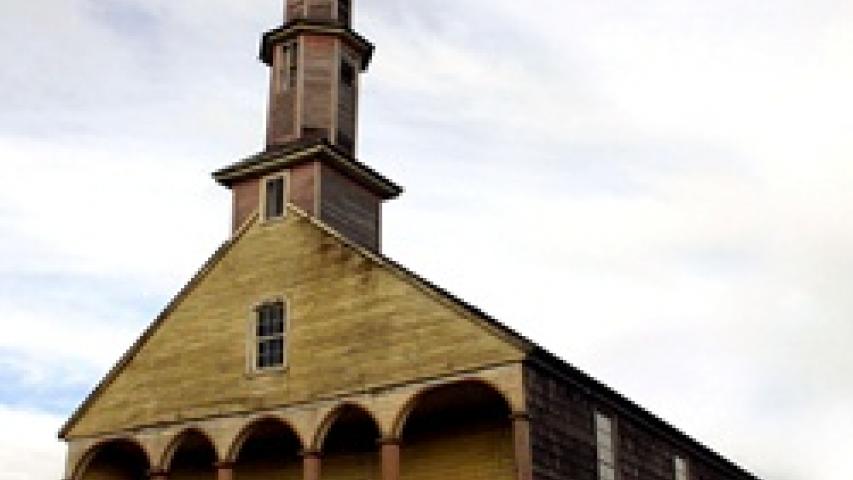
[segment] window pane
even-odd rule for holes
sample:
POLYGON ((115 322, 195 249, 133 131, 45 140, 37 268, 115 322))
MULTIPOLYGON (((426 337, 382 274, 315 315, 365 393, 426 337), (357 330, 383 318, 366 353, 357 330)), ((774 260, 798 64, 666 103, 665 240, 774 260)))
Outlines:
POLYGON ((279 366, 283 364, 283 338, 277 338, 279 339, 265 340, 260 341, 258 345, 258 367, 263 368, 279 366))
POLYGON ((267 346, 265 342, 260 342, 258 345, 257 361, 258 367, 263 368, 269 365, 268 361, 267 346))
POLYGON ((283 339, 279 338, 270 342, 270 358, 272 365, 279 366, 283 364, 283 339))
POLYGON ((273 218, 282 217, 284 210, 284 180, 281 176, 277 178, 271 179, 266 182, 266 218, 273 218))
POLYGON ((295 88, 297 83, 298 73, 298 60, 299 54, 298 44, 294 43, 288 50, 289 54, 289 84, 290 88, 295 88))

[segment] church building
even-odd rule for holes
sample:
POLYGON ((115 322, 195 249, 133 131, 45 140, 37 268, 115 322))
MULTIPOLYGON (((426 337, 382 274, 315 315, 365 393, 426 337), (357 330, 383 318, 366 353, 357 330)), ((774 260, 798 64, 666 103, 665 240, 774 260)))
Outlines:
POLYGON ((476 308, 382 254, 382 204, 401 195, 401 187, 357 159, 360 78, 371 62, 375 46, 351 28, 352 0, 286 0, 284 24, 263 34, 259 56, 271 73, 265 150, 213 173, 214 180, 232 192, 232 234, 172 300, 68 420, 58 435, 68 444, 65 480, 748 480, 756 477, 476 308))

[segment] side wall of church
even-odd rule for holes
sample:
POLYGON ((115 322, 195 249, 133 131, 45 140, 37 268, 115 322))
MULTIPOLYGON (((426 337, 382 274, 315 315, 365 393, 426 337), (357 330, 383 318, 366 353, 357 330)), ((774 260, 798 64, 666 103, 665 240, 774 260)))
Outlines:
MULTIPOLYGON (((531 442, 534 476, 534 480, 599 480, 595 423, 594 416, 597 411, 614 419, 614 437, 617 480, 673 480, 675 476, 674 459, 678 456, 687 460, 689 480, 753 480, 754 477, 732 466, 727 466, 705 454, 695 454, 702 450, 688 438, 662 433, 614 407, 611 402, 602 402, 593 392, 595 387, 562 379, 541 368, 527 365, 524 371, 527 407, 531 418, 531 442)), ((649 419, 649 424, 654 424, 657 420, 649 419)))

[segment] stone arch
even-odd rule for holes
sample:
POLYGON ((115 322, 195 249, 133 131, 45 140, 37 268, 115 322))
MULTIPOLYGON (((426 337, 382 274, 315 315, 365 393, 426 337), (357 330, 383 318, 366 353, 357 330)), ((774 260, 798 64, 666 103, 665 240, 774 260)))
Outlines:
POLYGON ((434 472, 452 472, 459 478, 488 478, 492 480, 515 480, 516 468, 511 401, 503 391, 490 382, 475 378, 442 383, 425 388, 415 394, 403 407, 398 416, 394 432, 400 447, 400 479, 405 480, 420 480, 431 478, 434 472))
POLYGON ((264 423, 276 423, 290 431, 299 442, 301 449, 305 449, 306 444, 304 440, 292 423, 286 419, 272 415, 267 415, 254 418, 245 424, 230 443, 222 461, 231 463, 235 462, 244 444, 252 434, 254 429, 264 423))
POLYGON ((212 451, 214 455, 214 461, 218 462, 221 459, 219 451, 213 438, 205 431, 201 428, 197 427, 189 427, 180 431, 170 439, 157 464, 160 470, 166 471, 170 470, 175 456, 179 449, 190 439, 194 437, 203 440, 212 451))
MULTIPOLYGON (((145 475, 151 470, 153 463, 148 449, 139 441, 132 437, 114 437, 99 441, 90 446, 75 465, 70 480, 85 480, 87 472, 92 468, 97 468, 101 462, 101 456, 117 455, 130 457, 131 465, 126 466, 145 475)), ((116 469, 121 469, 121 466, 115 466, 116 469)), ((114 462, 120 460, 114 458, 114 462)))
POLYGON ((382 435, 381 427, 374 414, 362 405, 350 402, 345 402, 335 407, 325 416, 316 433, 315 447, 322 457, 321 479, 360 478, 380 478, 381 462, 379 446, 382 435))
POLYGON ((429 385, 426 386, 417 391, 408 398, 396 414, 391 424, 390 433, 390 437, 394 439, 400 439, 408 419, 411 414, 417 407, 422 399, 438 389, 449 389, 457 386, 472 385, 479 385, 491 391, 502 399, 511 413, 515 410, 511 396, 498 385, 486 379, 473 377, 454 381, 429 385))
POLYGON ((300 478, 303 471, 303 460, 300 455, 304 452, 305 444, 290 421, 275 415, 269 415, 257 418, 247 424, 237 436, 231 446, 225 461, 233 465, 233 475, 236 480, 251 478, 300 478))
POLYGON ((368 408, 363 405, 354 402, 348 401, 338 404, 327 413, 314 431, 309 447, 312 451, 321 451, 326 438, 334 424, 341 416, 349 411, 359 411, 372 421, 378 431, 382 434, 382 426, 376 415, 368 408))

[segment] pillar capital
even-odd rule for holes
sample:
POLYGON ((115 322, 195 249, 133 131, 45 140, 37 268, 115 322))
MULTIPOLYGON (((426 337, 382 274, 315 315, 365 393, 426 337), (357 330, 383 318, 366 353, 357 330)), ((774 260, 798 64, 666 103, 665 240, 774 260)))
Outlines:
POLYGON ((163 469, 154 468, 156 469, 150 469, 147 474, 148 478, 152 480, 166 480, 168 477, 168 472, 163 469))
POLYGON ((531 417, 529 413, 525 411, 516 411, 518 412, 513 412, 509 417, 511 420, 516 421, 530 421, 531 417))
POLYGON ((305 449, 299 452, 299 456, 303 458, 321 458, 322 456, 322 451, 318 449, 305 449))
POLYGON ((394 445, 399 446, 401 443, 401 439, 396 437, 383 437, 383 438, 378 439, 377 444, 381 446, 390 445, 394 445))

